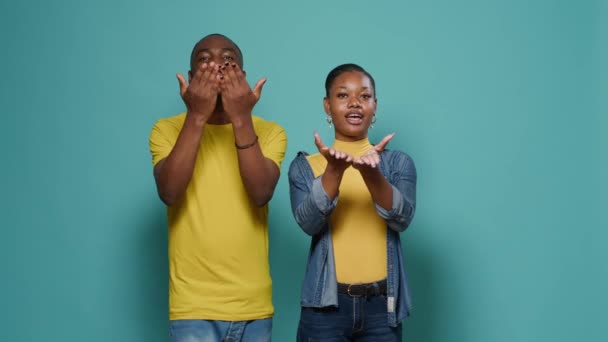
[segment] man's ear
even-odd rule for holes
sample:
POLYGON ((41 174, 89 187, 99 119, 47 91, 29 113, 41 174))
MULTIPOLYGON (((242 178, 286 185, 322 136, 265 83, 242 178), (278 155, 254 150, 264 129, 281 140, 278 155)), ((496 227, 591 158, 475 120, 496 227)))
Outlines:
POLYGON ((192 71, 189 70, 188 73, 188 83, 192 83, 191 82, 193 76, 192 71))

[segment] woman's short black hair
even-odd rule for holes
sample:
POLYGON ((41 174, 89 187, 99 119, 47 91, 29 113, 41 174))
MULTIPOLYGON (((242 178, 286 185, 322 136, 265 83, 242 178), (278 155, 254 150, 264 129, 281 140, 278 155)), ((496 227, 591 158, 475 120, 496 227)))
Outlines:
POLYGON ((336 67, 330 71, 327 77, 325 82, 326 96, 329 97, 329 92, 332 85, 336 78, 340 75, 346 72, 360 72, 367 76, 370 80, 373 88, 374 93, 374 97, 376 97, 376 90, 374 78, 364 69, 360 66, 352 63, 343 64, 336 67))

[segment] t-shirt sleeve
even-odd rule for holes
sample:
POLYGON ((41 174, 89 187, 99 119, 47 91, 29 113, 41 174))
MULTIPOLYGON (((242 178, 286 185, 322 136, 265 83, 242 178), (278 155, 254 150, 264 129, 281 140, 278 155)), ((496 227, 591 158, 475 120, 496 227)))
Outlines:
POLYGON ((287 136, 285 130, 280 126, 272 122, 267 128, 263 134, 259 137, 260 141, 260 146, 262 150, 263 156, 271 160, 280 168, 285 155, 287 144, 287 136))
POLYGON ((167 157, 171 152, 175 142, 175 139, 171 139, 169 135, 169 127, 160 120, 155 123, 152 129, 149 140, 149 145, 150 151, 152 158, 153 165, 155 165, 161 160, 167 157))

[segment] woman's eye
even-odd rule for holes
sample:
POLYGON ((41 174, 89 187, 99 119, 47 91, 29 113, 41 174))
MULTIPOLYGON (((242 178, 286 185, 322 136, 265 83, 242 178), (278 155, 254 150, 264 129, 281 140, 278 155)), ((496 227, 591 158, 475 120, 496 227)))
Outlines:
POLYGON ((207 62, 209 59, 209 57, 208 56, 204 56, 200 58, 199 61, 203 62, 207 62))
POLYGON ((232 61, 234 58, 231 56, 227 55, 222 57, 224 58, 222 59, 232 61))
POLYGON ((343 93, 339 93, 338 95, 337 93, 337 97, 342 99, 347 97, 347 94, 343 93))
POLYGON ((371 95, 369 94, 363 94, 362 97, 363 99, 367 99, 366 100, 371 98, 371 95))

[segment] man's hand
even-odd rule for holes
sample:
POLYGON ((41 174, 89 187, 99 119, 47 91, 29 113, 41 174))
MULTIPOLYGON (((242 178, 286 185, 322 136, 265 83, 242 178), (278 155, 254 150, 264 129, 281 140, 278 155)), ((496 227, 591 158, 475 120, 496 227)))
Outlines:
POLYGON ((218 75, 219 66, 212 62, 208 64, 204 62, 195 72, 189 85, 181 74, 177 74, 180 90, 180 94, 187 108, 188 114, 196 118, 199 123, 206 123, 209 118, 213 113, 216 106, 217 98, 219 90, 219 73, 218 75))
POLYGON ((246 79, 245 74, 236 63, 226 63, 220 67, 221 74, 220 89, 223 108, 229 119, 234 124, 238 124, 240 119, 250 117, 252 112, 253 108, 260 98, 263 86, 266 82, 266 78, 260 79, 252 90, 249 85, 246 79))

